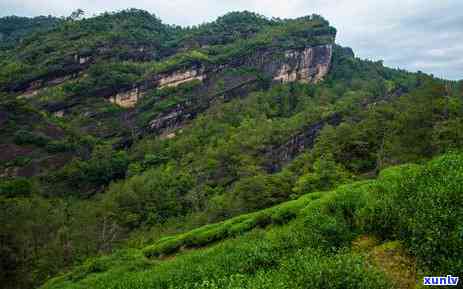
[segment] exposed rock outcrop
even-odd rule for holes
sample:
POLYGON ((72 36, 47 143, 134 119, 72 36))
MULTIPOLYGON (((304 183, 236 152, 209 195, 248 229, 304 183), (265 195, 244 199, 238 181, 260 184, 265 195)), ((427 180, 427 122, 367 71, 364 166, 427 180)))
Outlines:
POLYGON ((154 81, 159 88, 170 87, 174 87, 186 82, 194 80, 198 80, 203 81, 206 77, 205 72, 204 74, 205 68, 203 67, 197 67, 195 68, 172 72, 172 73, 160 75, 160 77, 154 81))
POLYGON ((267 170, 272 173, 280 170, 282 166, 292 160, 300 153, 313 147, 316 139, 323 128, 327 125, 338 126, 342 121, 342 116, 336 113, 329 117, 312 124, 304 129, 300 132, 290 137, 288 141, 280 146, 267 148, 265 152, 265 159, 269 160, 269 162, 266 166, 267 170))
POLYGON ((166 134, 182 126, 187 121, 196 117, 196 115, 207 109, 214 101, 227 101, 238 96, 245 94, 250 90, 258 88, 257 77, 253 75, 227 76, 219 72, 206 79, 202 86, 199 86, 195 92, 196 98, 180 103, 173 107, 165 110, 158 114, 154 119, 150 121, 148 125, 144 130, 150 133, 161 134, 166 134), (218 80, 222 80, 220 91, 217 84, 218 80))
POLYGON ((177 127, 179 123, 183 121, 191 118, 191 113, 187 112, 187 108, 181 105, 177 105, 176 107, 167 112, 163 113, 158 117, 149 122, 149 126, 150 130, 156 132, 162 132, 167 129, 171 129, 177 127))
POLYGON ((300 50, 293 50, 285 51, 285 60, 277 71, 273 75, 273 80, 280 81, 284 83, 298 81, 306 83, 315 83, 320 81, 329 72, 332 55, 332 45, 325 45, 323 46, 311 47, 300 50))
POLYGON ((137 87, 125 92, 123 92, 117 93, 117 94, 109 98, 109 101, 118 105, 122 107, 129 108, 134 107, 138 101, 142 96, 142 93, 138 87, 137 87))
MULTIPOLYGON (((284 144, 274 147, 266 148, 264 152, 265 158, 268 162, 264 165, 268 172, 273 173, 278 171, 287 163, 294 159, 299 154, 307 150, 312 148, 315 143, 316 139, 321 131, 326 125, 339 126, 346 117, 339 113, 335 113, 328 117, 310 125, 299 132, 291 136, 284 144)), ((375 105, 380 102, 389 101, 394 98, 397 98, 404 94, 406 90, 399 86, 397 89, 385 95, 362 102, 361 105, 363 109, 367 109, 370 107, 375 105)))
POLYGON ((170 110, 164 112, 150 122, 149 126, 151 131, 157 133, 162 133, 166 130, 181 126, 181 122, 190 119, 205 109, 220 95, 226 101, 236 96, 246 93, 245 87, 249 87, 258 80, 257 76, 247 76, 238 74, 233 76, 220 74, 227 69, 247 67, 276 82, 285 82, 300 81, 306 83, 315 83, 323 79, 329 71, 332 57, 332 45, 323 45, 314 47, 308 47, 297 50, 280 51, 268 49, 254 52, 247 57, 232 59, 229 64, 224 65, 207 67, 199 66, 190 69, 161 76, 156 81, 158 87, 175 86, 185 82, 197 79, 203 82, 204 89, 197 93, 203 95, 201 104, 189 103, 180 104, 170 110), (220 78, 223 86, 222 92, 211 89, 220 78))
POLYGON ((138 86, 109 97, 110 101, 124 107, 134 107, 146 90, 156 88, 174 87, 186 82, 194 80, 198 80, 202 82, 214 75, 227 69, 241 67, 252 68, 275 81, 284 83, 289 82, 298 81, 306 83, 315 83, 320 81, 329 71, 331 63, 332 53, 332 44, 283 51, 276 49, 268 49, 258 50, 246 57, 232 58, 228 64, 212 65, 197 64, 185 69, 178 70, 155 75, 149 80, 137 85, 138 86))
POLYGON ((53 78, 46 80, 36 80, 30 83, 29 85, 24 92, 19 95, 18 98, 30 98, 35 96, 40 93, 43 88, 49 86, 53 86, 58 85, 65 82, 73 77, 72 75, 66 75, 68 76, 64 76, 53 78))

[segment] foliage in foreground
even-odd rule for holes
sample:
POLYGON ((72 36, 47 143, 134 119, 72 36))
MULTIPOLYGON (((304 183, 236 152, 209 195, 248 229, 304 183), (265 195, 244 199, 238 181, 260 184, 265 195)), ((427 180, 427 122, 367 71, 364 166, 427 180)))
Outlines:
MULTIPOLYGON (((259 228, 204 249, 186 250, 166 259, 148 259, 138 250, 121 251, 109 257, 88 260, 86 264, 63 276, 53 279, 41 288, 47 289, 58 288, 260 288, 360 288, 395 288, 393 279, 384 268, 369 259, 368 255, 353 249, 351 243, 363 234, 373 234, 383 241, 396 240, 402 243, 410 254, 416 257, 418 270, 426 274, 457 274, 463 270, 461 258, 463 251, 462 231, 463 205, 461 195, 463 191, 463 154, 447 154, 424 165, 405 165, 384 170, 378 180, 359 182, 342 186, 334 191, 318 194, 313 198, 305 196, 295 201, 266 210, 275 213, 288 208, 296 217, 285 225, 274 223, 265 229, 259 228)), ((204 245, 201 238, 213 229, 218 232, 214 241, 229 237, 227 228, 232 224, 254 219, 260 213, 256 213, 173 237, 169 240, 189 240, 189 246, 204 245)), ((163 239, 146 253, 154 248, 166 254, 173 253, 167 247, 160 249, 167 239, 163 239)))

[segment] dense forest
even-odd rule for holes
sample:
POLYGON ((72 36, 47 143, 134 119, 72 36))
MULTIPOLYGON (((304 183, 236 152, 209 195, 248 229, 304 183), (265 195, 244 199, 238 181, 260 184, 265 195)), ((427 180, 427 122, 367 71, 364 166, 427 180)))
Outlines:
POLYGON ((48 31, 52 29, 57 26, 63 20, 50 16, 46 17, 42 16, 32 18, 13 16, 6 17, 0 18, 0 49, 11 49, 15 47, 19 42, 33 34, 39 32, 43 32, 48 31))
POLYGON ((0 273, 0 288, 306 288, 307 284, 314 288, 412 288, 424 277, 463 273, 463 155, 463 81, 447 81, 421 72, 415 73, 384 67, 383 63, 357 58, 352 50, 335 43, 336 30, 319 14, 295 19, 269 18, 249 12, 231 12, 210 23, 189 27, 167 25, 149 12, 132 9, 82 19, 80 10, 67 19, 0 17, 0 273))

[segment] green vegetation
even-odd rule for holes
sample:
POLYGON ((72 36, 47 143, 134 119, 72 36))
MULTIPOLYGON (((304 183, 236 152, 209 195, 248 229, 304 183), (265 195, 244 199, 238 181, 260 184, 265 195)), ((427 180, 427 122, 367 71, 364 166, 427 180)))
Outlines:
POLYGON ((49 186, 51 188, 45 190, 44 194, 54 194, 71 195, 76 194, 78 195, 93 194, 95 189, 100 189, 102 186, 107 185, 113 180, 123 178, 127 169, 129 161, 126 153, 122 151, 120 152, 114 152, 110 147, 101 145, 94 148, 92 154, 88 160, 74 160, 66 165, 61 169, 44 177, 45 188, 49 186))
POLYGON ((258 288, 304 288, 309 284, 314 288, 393 288, 395 280, 390 278, 388 267, 365 261, 372 254, 392 248, 392 243, 359 251, 351 246, 362 234, 375 234, 380 240, 397 240, 417 257, 417 266, 424 274, 458 274, 463 268, 460 257, 463 252, 459 220, 463 217, 461 194, 463 159, 462 154, 448 154, 422 166, 410 165, 390 168, 382 172, 377 180, 355 183, 343 186, 331 192, 306 195, 299 199, 269 209, 200 228, 175 237, 165 237, 142 251, 149 257, 174 253, 180 248, 185 251, 172 258, 148 260, 137 251, 121 251, 111 256, 93 260, 72 272, 49 281, 43 288, 159 288, 258 288), (226 239, 210 247, 192 251, 187 249, 206 245, 226 239), (445 204, 446 213, 432 203, 445 204), (451 176, 452 180, 448 182, 445 176, 451 176), (444 253, 440 248, 448 248, 444 253))
POLYGON ((195 91, 202 83, 198 80, 193 80, 174 87, 166 87, 162 89, 154 89, 149 91, 146 97, 143 98, 137 106, 137 119, 139 127, 146 127, 150 121, 154 119, 160 114, 164 112, 186 103, 193 103, 196 105, 201 102, 201 97, 196 95, 195 91))
POLYGON ((52 78, 75 74, 93 62, 99 65, 90 70, 89 77, 76 87, 72 86, 68 89, 73 95, 103 88, 112 89, 116 83, 118 88, 123 88, 125 84, 133 84, 135 80, 133 73, 144 67, 149 74, 169 70, 199 62, 223 63, 250 53, 255 48, 278 45, 283 48, 292 48, 310 45, 333 43, 336 30, 329 26, 328 22, 319 16, 301 18, 294 20, 267 19, 261 16, 248 12, 227 14, 215 22, 195 27, 180 28, 163 24, 157 17, 141 10, 131 9, 115 13, 105 13, 99 16, 78 20, 70 17, 50 31, 37 32, 23 40, 16 49, 5 52, 0 58, 3 67, 0 71, 0 90, 15 91, 24 89, 32 81, 42 78, 52 78), (115 63, 111 61, 136 61, 128 64, 115 63), (101 69, 113 73, 101 75, 101 69), (120 78, 126 72, 132 75, 120 78), (192 49, 182 53, 185 47, 192 49))
MULTIPOLYGON (((61 169, 40 178, 31 191, 53 197, 42 202, 54 204, 56 196, 72 196, 86 198, 98 192, 104 192, 90 198, 96 205, 86 208, 90 219, 79 217, 79 209, 68 211, 69 217, 75 220, 72 224, 58 224, 50 228, 39 223, 38 227, 51 232, 49 241, 40 244, 40 254, 29 255, 35 262, 18 264, 21 268, 30 268, 30 264, 42 272, 29 282, 36 282, 93 254, 106 252, 129 243, 139 247, 164 236, 165 232, 176 232, 268 207, 310 192, 332 189, 341 184, 370 175, 388 166, 411 161, 418 162, 451 149, 461 149, 461 135, 445 132, 457 130, 461 113, 461 98, 457 95, 446 96, 440 82, 427 76, 390 71, 379 64, 365 62, 361 71, 350 79, 335 81, 333 75, 324 83, 317 85, 294 84, 273 86, 268 90, 255 92, 244 98, 215 106, 197 118, 172 139, 146 138, 134 144, 128 154, 116 152, 106 146, 97 153, 90 154, 84 150, 81 158, 67 164, 61 169), (284 143, 309 125, 337 112, 342 115, 344 122, 336 127, 326 126, 319 135, 312 150, 300 154, 281 171, 274 174, 268 174, 267 165, 275 156, 261 152, 284 143), (93 238, 81 237, 81 232, 68 235, 67 243, 61 243, 61 230, 82 230, 82 224, 91 223, 92 237, 108 229, 113 233, 104 237, 107 243, 102 250, 93 238), (410 83, 401 89, 411 91, 386 101, 381 101, 395 92, 388 92, 387 85, 391 83, 410 83), (60 266, 37 267, 37 261, 55 265, 57 260, 41 255, 55 247, 55 255, 60 261, 60 266), (372 71, 383 70, 385 75, 380 74, 375 78, 363 76, 363 71, 368 68, 372 71), (89 250, 65 249, 85 247, 96 248, 89 250), (377 104, 364 106, 365 101, 377 104), (127 176, 124 180, 110 184, 127 176)), ((175 251, 182 247, 193 248, 229 237, 256 227, 284 223, 293 217, 292 213, 282 212, 278 217, 263 215, 230 225, 202 229, 199 236, 186 235, 149 247, 153 255, 162 254, 162 250, 175 251)), ((186 84, 177 88, 159 90, 142 102, 138 108, 140 120, 148 121, 154 115, 189 98, 194 98, 194 84, 186 84)), ((17 227, 24 227, 26 219, 18 220, 17 227)), ((16 236, 15 231, 8 231, 7 235, 16 236)), ((45 148, 53 150, 50 142, 45 148)), ((72 200, 79 205, 83 200, 72 200)), ((350 234, 345 230, 338 234, 350 234)), ((46 209, 37 214, 46 214, 46 209)))
POLYGON ((296 216, 299 210, 306 206, 311 201, 320 198, 322 193, 314 193, 303 197, 298 200, 285 203, 276 207, 237 217, 228 220, 221 223, 205 226, 175 237, 167 237, 160 240, 157 244, 147 247, 143 251, 146 257, 150 257, 176 253, 180 248, 184 249, 193 248, 207 245, 211 243, 242 234, 257 227, 264 228, 269 225, 274 224, 282 225, 288 222, 296 216))
POLYGON ((60 23, 62 19, 59 19, 49 16, 48 17, 42 16, 32 18, 13 16, 6 17, 0 18, 0 49, 10 49, 14 47, 18 42, 34 33, 48 31, 52 29, 60 23))
POLYGON ((415 284, 418 274, 456 274, 462 271, 462 202, 463 96, 462 83, 437 79, 429 75, 386 68, 382 63, 357 59, 350 49, 334 45, 335 30, 319 15, 294 19, 270 19, 248 12, 233 12, 204 25, 183 28, 164 24, 148 12, 132 9, 79 20, 81 12, 38 31, 17 32, 15 46, 0 49, 0 288, 129 288, 368 288, 397 288, 399 284, 415 284), (319 84, 273 83, 265 70, 251 64, 257 51, 270 51, 275 60, 284 60, 284 51, 333 43, 333 57, 330 73, 319 84), (175 87, 152 88, 159 74, 193 69, 213 69, 206 79, 187 81, 175 87), (140 88, 144 95, 133 108, 120 107, 106 98, 133 88, 140 88), (155 131, 153 122, 165 118, 165 130, 155 131))

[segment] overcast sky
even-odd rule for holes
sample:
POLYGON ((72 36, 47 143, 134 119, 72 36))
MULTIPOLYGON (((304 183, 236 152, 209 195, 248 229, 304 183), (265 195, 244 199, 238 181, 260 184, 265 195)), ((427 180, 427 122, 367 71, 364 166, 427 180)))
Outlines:
POLYGON ((261 0, 154 0, 148 1, 134 0, 0 0, 0 16, 14 15, 27 16, 48 15, 67 16, 74 10, 81 7, 88 16, 98 13, 129 8, 145 9, 155 14, 168 24, 191 25, 211 21, 229 11, 249 10, 271 17, 291 18, 315 13, 324 15, 338 31, 337 42, 342 45, 352 47, 358 57, 376 60, 383 59, 386 65, 414 71, 421 70, 442 78, 463 79, 463 0, 261 0))

